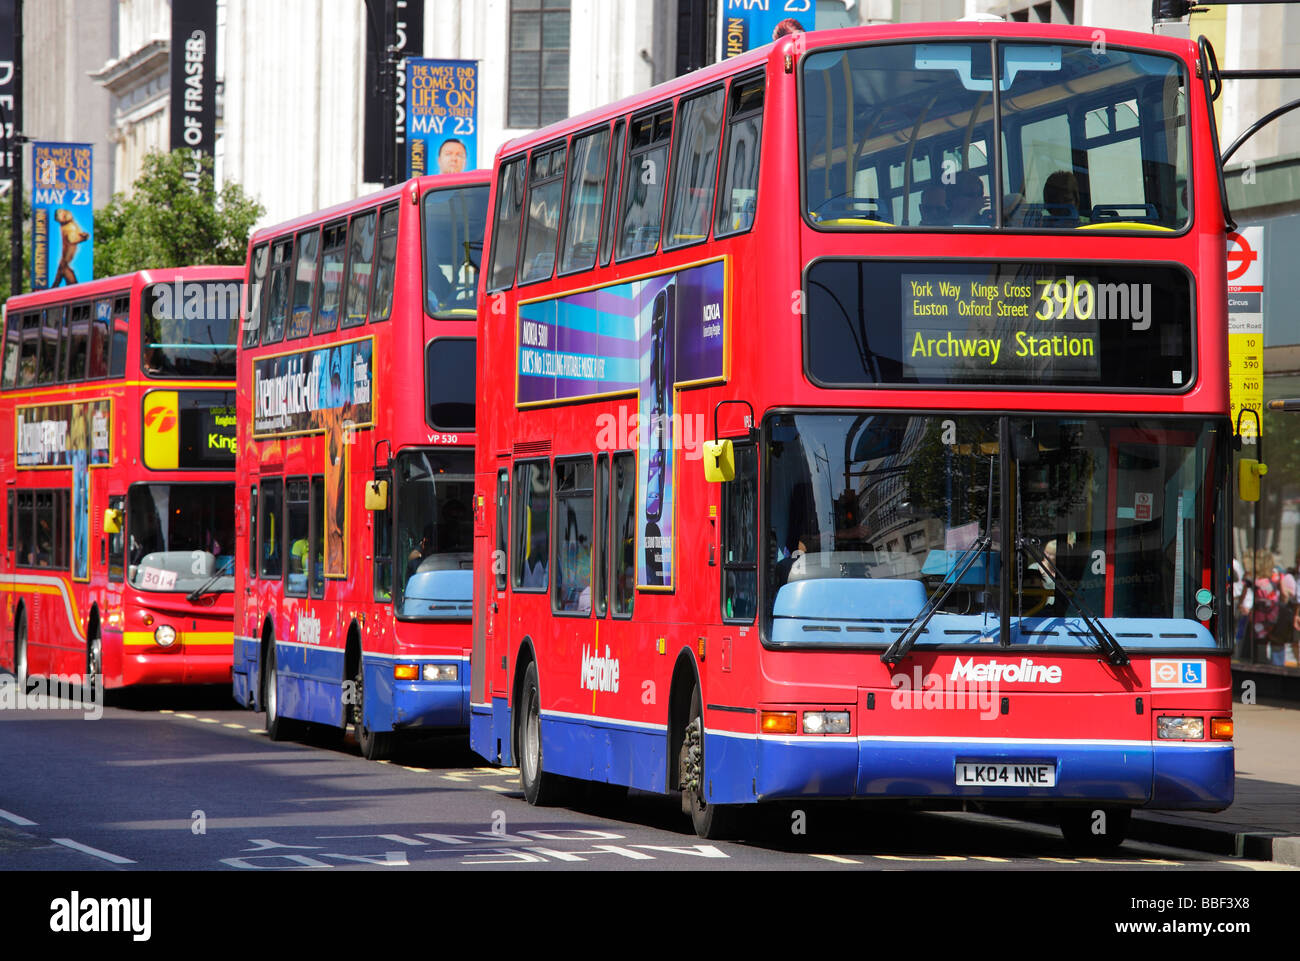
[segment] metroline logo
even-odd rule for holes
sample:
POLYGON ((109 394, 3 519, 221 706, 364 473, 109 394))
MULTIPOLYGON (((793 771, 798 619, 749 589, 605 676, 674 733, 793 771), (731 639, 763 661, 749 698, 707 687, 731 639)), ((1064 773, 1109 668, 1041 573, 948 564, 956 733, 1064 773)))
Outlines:
POLYGON ((973 657, 963 664, 960 658, 955 659, 953 669, 949 676, 952 681, 962 680, 979 683, 1018 682, 1039 682, 1055 684, 1060 683, 1062 676, 1061 666, 1036 664, 1029 658, 1023 658, 1018 662, 999 662, 995 660, 977 664, 973 657))
POLYGON ((610 656, 610 647, 606 645, 604 657, 600 656, 598 647, 590 651, 585 644, 582 651, 580 682, 580 688, 611 693, 617 693, 619 689, 619 680, 620 664, 618 658, 610 656))

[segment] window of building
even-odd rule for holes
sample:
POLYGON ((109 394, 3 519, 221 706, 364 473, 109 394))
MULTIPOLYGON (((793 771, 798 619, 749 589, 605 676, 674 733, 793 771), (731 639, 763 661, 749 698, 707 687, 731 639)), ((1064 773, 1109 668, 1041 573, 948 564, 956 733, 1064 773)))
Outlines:
POLYGON ((507 103, 507 126, 514 128, 534 128, 565 119, 568 115, 570 23, 570 0, 510 0, 510 21, 509 85, 507 103))

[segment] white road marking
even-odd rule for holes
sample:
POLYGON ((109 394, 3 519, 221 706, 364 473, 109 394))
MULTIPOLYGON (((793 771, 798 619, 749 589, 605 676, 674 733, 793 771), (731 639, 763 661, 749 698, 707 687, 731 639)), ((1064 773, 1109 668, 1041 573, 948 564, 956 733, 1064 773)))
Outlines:
POLYGON ((202 723, 215 724, 220 723, 217 719, 201 717, 196 719, 202 723))
POLYGON ((30 820, 2 809, 0 809, 0 818, 19 826, 36 826, 36 822, 30 820))
POLYGON ((836 863, 853 864, 860 864, 860 861, 845 857, 825 854, 813 854, 811 857, 836 863))
POLYGON ((115 864, 135 864, 135 861, 79 843, 69 838, 52 838, 53 842, 115 864))
POLYGON ((191 719, 196 719, 195 715, 187 713, 176 713, 175 716, 180 718, 191 719))
POLYGON ((224 723, 223 727, 232 729, 247 730, 246 726, 240 724, 232 723, 224 723))

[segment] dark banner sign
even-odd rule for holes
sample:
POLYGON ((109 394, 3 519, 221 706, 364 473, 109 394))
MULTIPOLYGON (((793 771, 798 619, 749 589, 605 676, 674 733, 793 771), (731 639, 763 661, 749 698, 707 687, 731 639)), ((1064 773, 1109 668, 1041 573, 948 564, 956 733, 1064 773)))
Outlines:
POLYGON ((16 92, 14 34, 13 29, 15 0, 0 0, 0 196, 6 196, 12 188, 14 159, 18 156, 13 144, 14 127, 13 120, 16 92))
POLYGON ((394 165, 406 163, 406 110, 405 71, 393 67, 396 89, 395 130, 385 131, 380 75, 384 62, 383 52, 386 18, 395 18, 393 34, 396 51, 393 56, 398 63, 407 56, 420 57, 423 53, 424 0, 364 0, 367 13, 367 27, 363 178, 366 182, 383 183, 383 141, 386 136, 394 138, 394 165))
POLYGON ((202 155, 213 156, 215 147, 216 111, 216 0, 172 0, 170 108, 171 112, 170 149, 192 151, 195 161, 185 175, 196 184, 199 172, 198 158, 202 155))

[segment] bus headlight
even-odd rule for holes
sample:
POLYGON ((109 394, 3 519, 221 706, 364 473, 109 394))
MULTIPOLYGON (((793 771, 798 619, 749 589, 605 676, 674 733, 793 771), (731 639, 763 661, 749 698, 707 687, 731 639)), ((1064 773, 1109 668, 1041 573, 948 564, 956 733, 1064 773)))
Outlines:
POLYGON ((1204 719, 1199 717, 1157 716, 1157 733, 1159 739, 1204 739, 1204 719))
POLYGON ((173 645, 176 640, 176 632, 174 628, 169 625, 159 625, 154 632, 154 638, 156 643, 161 647, 167 648, 173 645))
POLYGON ((849 734, 849 711, 809 711, 803 713, 803 734, 849 734))
POLYGON ((458 679, 458 664, 424 664, 422 669, 423 679, 427 681, 454 681, 458 679))

